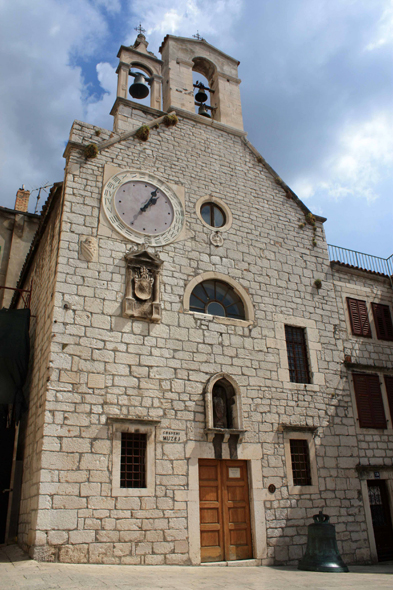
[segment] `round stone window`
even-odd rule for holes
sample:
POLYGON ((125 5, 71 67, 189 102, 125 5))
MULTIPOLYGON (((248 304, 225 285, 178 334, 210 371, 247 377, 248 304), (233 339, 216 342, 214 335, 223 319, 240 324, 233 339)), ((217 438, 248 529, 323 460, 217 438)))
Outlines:
POLYGON ((232 214, 227 204, 222 199, 210 195, 206 195, 198 200, 196 204, 196 212, 202 224, 216 232, 221 232, 229 230, 232 224, 232 214))
POLYGON ((202 217, 206 224, 210 225, 212 227, 216 228, 220 228, 225 225, 226 219, 224 211, 217 205, 211 202, 207 202, 202 205, 200 212, 202 217))

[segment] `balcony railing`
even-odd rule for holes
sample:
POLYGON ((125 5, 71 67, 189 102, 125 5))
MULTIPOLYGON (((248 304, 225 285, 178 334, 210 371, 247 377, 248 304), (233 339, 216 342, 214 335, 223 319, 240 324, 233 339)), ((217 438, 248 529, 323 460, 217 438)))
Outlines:
POLYGON ((328 244, 328 250, 330 261, 342 264, 347 265, 353 268, 365 270, 392 278, 393 274, 393 254, 387 259, 351 250, 328 244))

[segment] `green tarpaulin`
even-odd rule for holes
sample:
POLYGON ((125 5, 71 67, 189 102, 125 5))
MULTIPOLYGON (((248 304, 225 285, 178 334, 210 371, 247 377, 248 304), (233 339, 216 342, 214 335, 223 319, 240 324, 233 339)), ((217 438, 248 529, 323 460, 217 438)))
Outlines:
POLYGON ((22 411, 26 406, 23 393, 23 386, 27 377, 30 350, 29 341, 29 331, 30 309, 13 310, 1 309, 0 312, 0 404, 14 404, 14 417, 18 420, 22 411))

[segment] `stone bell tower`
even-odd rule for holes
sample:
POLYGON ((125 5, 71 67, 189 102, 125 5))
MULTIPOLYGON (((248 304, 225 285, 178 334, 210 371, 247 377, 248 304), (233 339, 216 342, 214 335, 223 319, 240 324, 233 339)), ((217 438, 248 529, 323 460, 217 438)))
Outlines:
POLYGON ((243 125, 239 85, 241 81, 238 77, 238 66, 240 62, 220 51, 202 39, 191 39, 167 35, 164 40, 159 50, 163 59, 163 110, 180 109, 195 113, 192 71, 205 75, 211 89, 212 119, 223 124, 242 130, 243 125))
POLYGON ((114 131, 119 132, 131 130, 143 122, 134 109, 150 110, 129 97, 128 89, 134 80, 132 76, 135 72, 141 71, 145 74, 146 90, 150 95, 150 108, 156 111, 155 115, 175 110, 179 115, 188 113, 196 116, 199 121, 218 123, 243 131, 243 124, 238 73, 239 62, 211 45, 203 39, 193 39, 167 35, 159 50, 162 56, 162 61, 147 49, 148 44, 143 33, 139 33, 133 47, 120 46, 119 54, 117 97, 111 113, 114 117, 114 131), (197 114, 195 107, 193 72, 201 74, 208 80, 210 96, 210 120, 197 114))

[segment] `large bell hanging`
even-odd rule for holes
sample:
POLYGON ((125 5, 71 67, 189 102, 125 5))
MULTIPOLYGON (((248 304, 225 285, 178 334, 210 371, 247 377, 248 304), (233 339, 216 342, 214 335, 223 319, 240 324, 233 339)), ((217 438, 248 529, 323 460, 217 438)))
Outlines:
POLYGON ((135 79, 133 83, 129 88, 129 92, 132 97, 136 99, 142 99, 147 97, 149 93, 149 89, 145 79, 144 75, 140 73, 135 75, 135 79))
POLYGON ((308 537, 306 551, 303 557, 298 564, 298 570, 324 572, 349 572, 348 568, 342 559, 339 553, 336 540, 335 526, 329 523, 329 517, 320 511, 319 514, 313 516, 314 522, 308 526, 308 537))
POLYGON ((201 85, 195 97, 196 102, 203 103, 207 101, 208 97, 206 93, 203 85, 201 85))
POLYGON ((203 104, 202 103, 199 107, 198 112, 199 115, 209 118, 211 118, 211 116, 208 112, 205 105, 203 104))

